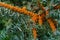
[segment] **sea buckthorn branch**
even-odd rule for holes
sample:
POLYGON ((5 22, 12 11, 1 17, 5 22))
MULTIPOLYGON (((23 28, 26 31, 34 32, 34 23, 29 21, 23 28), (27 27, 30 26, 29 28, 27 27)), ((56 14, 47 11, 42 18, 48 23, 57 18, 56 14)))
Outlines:
POLYGON ((38 22, 41 26, 45 21, 46 17, 45 13, 43 13, 39 15, 39 18, 38 22))
POLYGON ((26 14, 27 15, 32 16, 37 15, 37 14, 26 10, 25 8, 21 8, 17 7, 7 4, 6 4, 2 2, 0 2, 0 6, 10 9, 17 12, 26 14))
POLYGON ((16 7, 8 4, 6 4, 2 2, 0 2, 0 6, 10 9, 17 12, 25 14, 31 16, 33 21, 34 21, 35 23, 38 18, 38 16, 37 18, 38 14, 28 11, 27 10, 27 9, 23 7, 23 8, 16 7))
MULTIPOLYGON (((56 30, 56 26, 54 22, 52 22, 56 20, 51 21, 53 20, 51 18, 47 19, 46 18, 46 15, 48 15, 50 9, 48 9, 46 10, 44 6, 39 2, 39 0, 38 1, 38 7, 41 8, 44 12, 45 10, 45 15, 43 17, 43 22, 42 20, 39 20, 40 24, 39 22, 40 25, 42 22, 42 25, 45 18, 46 20, 47 20, 50 25, 51 28, 53 32, 56 30)), ((52 8, 56 9, 60 9, 60 6, 55 6, 52 8)), ((40 19, 40 17, 38 18, 40 19)))
POLYGON ((33 28, 32 31, 34 39, 35 40, 36 40, 37 36, 37 32, 36 28, 33 28))
POLYGON ((56 31, 56 27, 54 22, 53 22, 51 18, 48 18, 47 20, 50 25, 50 26, 52 30, 52 32, 56 31))
MULTIPOLYGON (((28 15, 32 17, 32 20, 36 23, 37 22, 41 25, 43 24, 45 16, 46 17, 46 15, 43 13, 43 14, 39 15, 35 13, 29 11, 27 11, 27 9, 23 7, 23 8, 19 8, 19 7, 12 6, 8 4, 5 4, 6 3, 0 2, 0 6, 16 11, 16 12, 22 13, 28 15)), ((52 26, 52 24, 54 24, 54 23, 52 23, 52 21, 50 21, 50 19, 49 20, 47 20, 49 23, 53 31, 54 30, 55 26, 52 26), (51 23, 50 23, 51 22, 51 23), (53 27, 53 28, 52 27, 53 27)), ((48 13, 48 12, 45 12, 48 13)), ((45 9, 44 9, 45 10, 45 9)))

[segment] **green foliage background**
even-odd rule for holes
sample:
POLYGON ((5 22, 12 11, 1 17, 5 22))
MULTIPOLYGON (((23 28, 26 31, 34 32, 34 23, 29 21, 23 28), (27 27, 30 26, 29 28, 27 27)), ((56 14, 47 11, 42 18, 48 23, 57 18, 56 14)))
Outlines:
MULTIPOLYGON (((36 40, 60 40, 60 9, 56 10, 52 9, 52 7, 53 9, 52 4, 56 4, 57 5, 60 1, 60 0, 40 0, 40 2, 47 8, 45 9, 50 8, 51 8, 50 12, 49 13, 49 17, 51 17, 56 20, 58 24, 57 25, 57 31, 53 33, 52 32, 48 23, 47 22, 43 25, 41 27, 38 23, 34 25, 35 24, 31 21, 31 17, 23 14, 21 14, 17 12, 15 12, 6 8, 2 7, 0 7, 0 40, 34 40, 32 33, 32 29, 34 26, 37 30, 37 33, 38 35, 36 40)), ((30 8, 31 4, 32 4, 36 6, 37 6, 37 0, 0 0, 0 2, 4 2, 8 4, 12 4, 10 5, 21 7, 26 6, 27 8, 27 10, 31 11, 31 6, 30 8)))

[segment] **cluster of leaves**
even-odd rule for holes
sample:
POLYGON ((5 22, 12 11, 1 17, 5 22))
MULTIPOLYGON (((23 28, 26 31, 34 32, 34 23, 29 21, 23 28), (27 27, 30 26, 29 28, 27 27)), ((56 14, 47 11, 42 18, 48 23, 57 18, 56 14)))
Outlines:
MULTIPOLYGON (((34 38, 33 39, 32 29, 34 26, 37 30, 37 35, 38 33, 37 38, 36 40, 60 40, 59 36, 60 38, 59 34, 60 32, 57 32, 57 35, 55 35, 52 33, 48 23, 46 21, 46 24, 41 26, 37 24, 35 24, 31 21, 29 16, 22 14, 20 14, 16 12, 10 10, 3 7, 0 7, 0 40, 33 40, 34 38)), ((60 30, 59 25, 60 27, 60 21, 59 23, 60 19, 59 21, 60 16, 59 12, 60 14, 60 10, 58 9, 59 10, 54 10, 52 9, 52 5, 50 4, 54 4, 52 3, 57 4, 58 4, 59 0, 40 0, 40 1, 46 8, 47 10, 48 7, 51 8, 50 15, 49 16, 58 21, 57 31, 58 30, 60 30)), ((37 7, 37 0, 2 0, 0 1, 5 2, 16 6, 23 7, 21 6, 26 6, 28 10, 32 11, 31 10, 33 11, 33 9, 31 9, 31 7, 32 3, 34 5, 33 8, 37 7)), ((34 9, 34 11, 35 11, 35 10, 34 9)))

